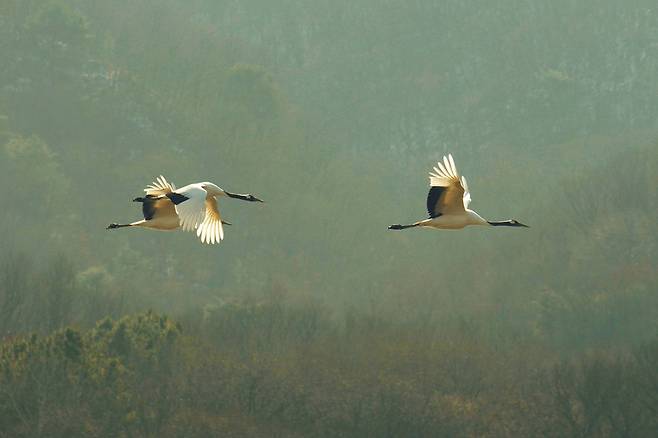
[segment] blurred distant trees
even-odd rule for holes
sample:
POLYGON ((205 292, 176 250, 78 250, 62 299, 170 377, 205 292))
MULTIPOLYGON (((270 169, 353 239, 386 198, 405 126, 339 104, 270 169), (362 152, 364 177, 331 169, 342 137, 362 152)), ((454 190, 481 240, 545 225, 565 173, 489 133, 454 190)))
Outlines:
POLYGON ((235 65, 230 70, 223 86, 220 103, 220 107, 226 112, 235 114, 235 119, 247 119, 253 122, 260 120, 269 120, 276 119, 281 110, 282 102, 273 80, 262 67, 247 65, 235 65))
POLYGON ((283 313, 270 303, 244 304, 242 309, 232 305, 222 311, 223 325, 183 332, 181 324, 151 312, 98 321, 92 329, 63 328, 45 336, 6 337, 0 351, 0 423, 3 436, 32 436, 39 431, 53 435, 81 435, 136 434, 146 436, 206 436, 213 433, 235 436, 398 436, 405 433, 415 436, 650 436, 655 427, 655 370, 658 366, 655 343, 640 346, 629 352, 598 352, 559 362, 546 351, 535 350, 529 363, 521 347, 494 350, 473 339, 462 338, 455 345, 455 331, 434 339, 417 337, 427 329, 383 323, 375 327, 359 323, 359 332, 347 332, 327 320, 304 342, 297 342, 299 322, 306 318, 318 320, 317 308, 303 307, 283 313), (267 342, 261 344, 240 340, 232 335, 244 330, 267 342), (277 336, 269 338, 274 323, 277 336))
POLYGON ((645 403, 646 394, 653 394, 655 389, 643 382, 646 378, 651 379, 651 373, 647 373, 642 355, 650 351, 655 352, 655 345, 650 344, 635 350, 633 354, 590 354, 577 361, 559 364, 554 368, 552 387, 552 399, 556 417, 567 436, 647 436, 658 424, 655 418, 655 405, 645 403))
POLYGON ((184 6, 173 0, 107 3, 70 0, 8 1, 0 6, 0 83, 0 182, 11 189, 0 224, 3 246, 36 254, 68 257, 89 288, 94 271, 112 285, 106 297, 123 294, 143 272, 159 272, 131 298, 133 304, 107 305, 116 309, 156 303, 167 311, 180 305, 200 307, 235 294, 268 295, 278 283, 293 296, 319 296, 335 308, 376 305, 377 310, 397 319, 477 320, 497 332, 530 332, 558 343, 593 339, 572 334, 585 332, 605 343, 650 335, 643 328, 655 320, 655 273, 656 241, 651 230, 656 210, 656 166, 651 73, 656 69, 651 21, 656 13, 639 1, 633 8, 595 11, 562 0, 554 5, 505 3, 479 8, 452 1, 440 6, 424 1, 402 8, 395 2, 350 4, 319 2, 313 6, 293 0, 274 6, 262 2, 198 2, 184 6), (191 236, 103 233, 106 223, 139 215, 129 200, 154 176, 163 173, 180 185, 202 177, 259 194, 268 201, 266 214, 243 213, 227 204, 227 217, 238 222, 225 246, 233 255, 226 264, 186 246, 191 236), (472 184, 479 211, 493 217, 510 212, 533 225, 532 244, 508 233, 490 233, 471 248, 457 243, 455 234, 436 235, 449 254, 414 240, 420 234, 384 235, 386 224, 401 214, 416 217, 425 213, 413 194, 425 189, 419 174, 448 149, 454 151, 464 172, 478 176, 472 184), (252 251, 231 251, 231 240, 252 251), (192 284, 194 300, 178 287, 192 284))
MULTIPOLYGON (((262 295, 281 275, 290 291, 328 297, 334 306, 361 305, 375 295, 377 304, 404 318, 414 318, 417 308, 403 303, 410 313, 396 312, 405 296, 417 294, 426 315, 452 318, 442 293, 453 290, 452 305, 478 319, 478 311, 496 311, 505 326, 505 311, 521 312, 520 325, 538 327, 539 302, 548 302, 551 291, 567 296, 567 288, 555 281, 567 267, 556 262, 601 255, 595 262, 603 270, 606 257, 624 253, 611 244, 602 250, 587 246, 607 239, 591 239, 589 232, 610 233, 628 251, 637 243, 651 253, 656 239, 642 239, 656 206, 645 200, 654 198, 655 160, 650 160, 654 134, 651 73, 658 68, 651 54, 656 41, 650 29, 654 12, 640 1, 631 8, 594 11, 566 0, 553 4, 503 2, 495 7, 449 1, 440 6, 422 1, 403 7, 395 2, 282 2, 275 6, 261 0, 181 3, 172 0, 106 3, 71 0, 6 1, 0 9, 0 48, 4 61, 0 69, 0 138, 4 151, 2 184, 21 183, 11 209, 32 227, 28 213, 37 199, 40 206, 38 245, 52 253, 70 252, 80 272, 99 267, 118 282, 160 265, 151 255, 166 248, 169 267, 180 251, 186 251, 185 268, 141 292, 145 302, 169 289, 168 303, 188 302, 173 284, 194 284, 200 306, 257 285, 262 295), (242 187, 268 200, 267 215, 239 216, 232 235, 253 252, 236 255, 229 263, 217 264, 204 253, 190 252, 180 237, 125 238, 100 232, 108 222, 138 215, 129 201, 138 189, 161 172, 180 185, 200 178, 216 180, 229 189, 242 187), (403 211, 414 217, 426 213, 413 194, 425 189, 419 175, 448 149, 454 152, 464 173, 478 176, 472 183, 478 210, 494 217, 511 209, 542 229, 542 251, 517 267, 524 283, 486 278, 503 267, 496 264, 495 253, 522 254, 522 250, 500 233, 479 240, 475 253, 441 235, 453 250, 449 257, 415 241, 415 234, 382 237, 386 224, 403 211), (626 182, 598 189, 619 162, 638 163, 637 157, 609 152, 642 148, 647 158, 639 172, 619 171, 626 182), (476 258, 489 267, 474 274, 447 269, 449 260, 476 258), (638 213, 631 224, 610 207, 620 198, 638 213), (445 288, 438 288, 423 274, 438 267, 445 288), (243 275, 244 266, 272 266, 253 275, 243 275), (400 245, 415 255, 401 260, 393 254, 400 245), (624 196, 626 183, 638 187, 624 196), (490 185, 491 181, 507 181, 505 187, 490 185)), ((572 266, 569 286, 578 297, 586 271, 572 266)), ((638 261, 630 270, 653 281, 638 261)), ((15 229, 10 214, 0 222, 1 229, 15 229)), ((32 239, 23 239, 28 252, 36 245, 32 239)))
POLYGON ((99 322, 94 329, 83 333, 70 328, 60 330, 45 338, 34 336, 4 344, 0 356, 1 381, 3 389, 0 399, 1 418, 3 434, 18 436, 30 436, 43 433, 53 435, 115 434, 130 430, 143 435, 157 434, 162 422, 152 420, 169 417, 173 405, 170 398, 175 395, 168 390, 172 382, 166 380, 172 369, 174 355, 172 347, 181 329, 166 318, 148 313, 117 321, 105 320, 99 322), (152 400, 141 398, 149 387, 152 400))
MULTIPOLYGON (((48 220, 47 213, 57 210, 56 206, 66 198, 66 194, 70 189, 70 181, 63 173, 57 156, 45 142, 37 136, 26 137, 18 136, 8 140, 1 152, 2 156, 1 166, 3 183, 8 186, 15 186, 12 195, 17 199, 31 199, 28 208, 33 211, 38 210, 42 215, 39 220, 48 220)), ((22 203, 16 202, 6 206, 10 208, 21 209, 22 203)), ((30 217, 29 211, 22 210, 21 217, 30 217)))

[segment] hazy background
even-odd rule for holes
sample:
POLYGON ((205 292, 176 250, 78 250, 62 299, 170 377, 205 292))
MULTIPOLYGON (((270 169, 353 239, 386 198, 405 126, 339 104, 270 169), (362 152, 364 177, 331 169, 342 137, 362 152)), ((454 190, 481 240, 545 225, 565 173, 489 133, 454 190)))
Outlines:
MULTIPOLYGON (((48 333, 70 323, 84 331, 104 316, 118 317, 151 309, 196 328, 199 339, 229 333, 211 321, 232 321, 238 334, 259 325, 258 311, 226 320, 222 308, 261 309, 266 306, 312 313, 327 326, 325 336, 341 331, 345 345, 357 331, 392 339, 404 328, 413 327, 413 343, 486 346, 520 365, 537 357, 537 369, 595 351, 624 355, 658 336, 658 125, 658 12, 654 1, 545 1, 255 0, 246 1, 212 0, 0 0, 0 199, 0 334, 9 342, 21 333, 48 333), (201 245, 192 233, 133 230, 105 231, 107 224, 140 219, 140 207, 131 201, 160 173, 179 186, 209 180, 230 191, 255 194, 267 202, 257 205, 228 200, 219 204, 224 217, 234 223, 219 246, 201 245), (387 231, 387 225, 423 219, 430 166, 450 151, 469 182, 475 210, 490 220, 513 218, 532 226, 528 229, 467 229, 459 232, 387 231)), ((569 408, 563 432, 521 429, 518 422, 499 428, 445 430, 445 434, 495 435, 537 433, 616 435, 619 420, 586 425, 582 408, 569 408)), ((295 433, 321 435, 320 429, 287 422, 278 412, 264 420, 251 412, 260 426, 275 417, 283 437, 295 433)), ((340 433, 357 436, 411 433, 415 419, 397 429, 348 426, 340 433)), ((422 355, 410 358, 411 367, 435 367, 435 362, 422 355)), ((648 406, 657 410, 658 380, 654 380, 648 406)), ((646 432, 654 424, 628 421, 646 432)), ((300 332, 295 324, 282 323, 291 334, 300 332)), ((298 320, 284 312, 281 321, 298 320)))

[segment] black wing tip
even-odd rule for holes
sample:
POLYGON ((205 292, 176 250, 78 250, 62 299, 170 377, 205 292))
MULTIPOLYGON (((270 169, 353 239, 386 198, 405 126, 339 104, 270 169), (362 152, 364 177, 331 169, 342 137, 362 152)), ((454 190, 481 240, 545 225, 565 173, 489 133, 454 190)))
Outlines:
POLYGON ((189 199, 187 196, 175 192, 171 192, 164 195, 168 198, 176 205, 178 205, 183 202, 189 199))
POLYGON ((439 217, 441 213, 436 211, 437 205, 441 197, 446 190, 446 187, 438 186, 431 186, 428 192, 426 204, 428 214, 429 218, 439 217))

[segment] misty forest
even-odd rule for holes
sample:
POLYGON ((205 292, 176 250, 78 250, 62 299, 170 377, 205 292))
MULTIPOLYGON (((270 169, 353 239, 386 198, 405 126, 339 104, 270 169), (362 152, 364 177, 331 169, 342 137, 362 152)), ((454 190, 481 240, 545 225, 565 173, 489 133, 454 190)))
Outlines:
POLYGON ((655 1, 487 0, 0 0, 0 437, 652 437, 658 429, 658 12, 655 1), (105 230, 109 223, 141 220, 141 206, 131 201, 160 174, 179 186, 207 180, 233 192, 258 194, 266 203, 221 200, 222 217, 232 223, 220 245, 205 245, 192 232, 159 232, 145 229, 105 230), (428 171, 450 152, 468 180, 475 210, 490 220, 516 218, 531 228, 471 227, 456 231, 417 229, 390 232, 386 226, 427 218, 428 171))

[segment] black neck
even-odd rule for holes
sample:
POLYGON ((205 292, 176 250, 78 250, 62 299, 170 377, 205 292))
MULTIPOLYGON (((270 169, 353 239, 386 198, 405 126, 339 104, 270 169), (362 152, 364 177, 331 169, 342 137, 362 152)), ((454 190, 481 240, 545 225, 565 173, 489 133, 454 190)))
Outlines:
POLYGON ((239 199, 246 201, 257 202, 264 202, 250 194, 241 194, 233 193, 226 191, 223 192, 228 196, 232 198, 239 199))
POLYGON ((511 220, 508 220, 504 221, 487 221, 490 225, 495 226, 517 226, 511 220))

